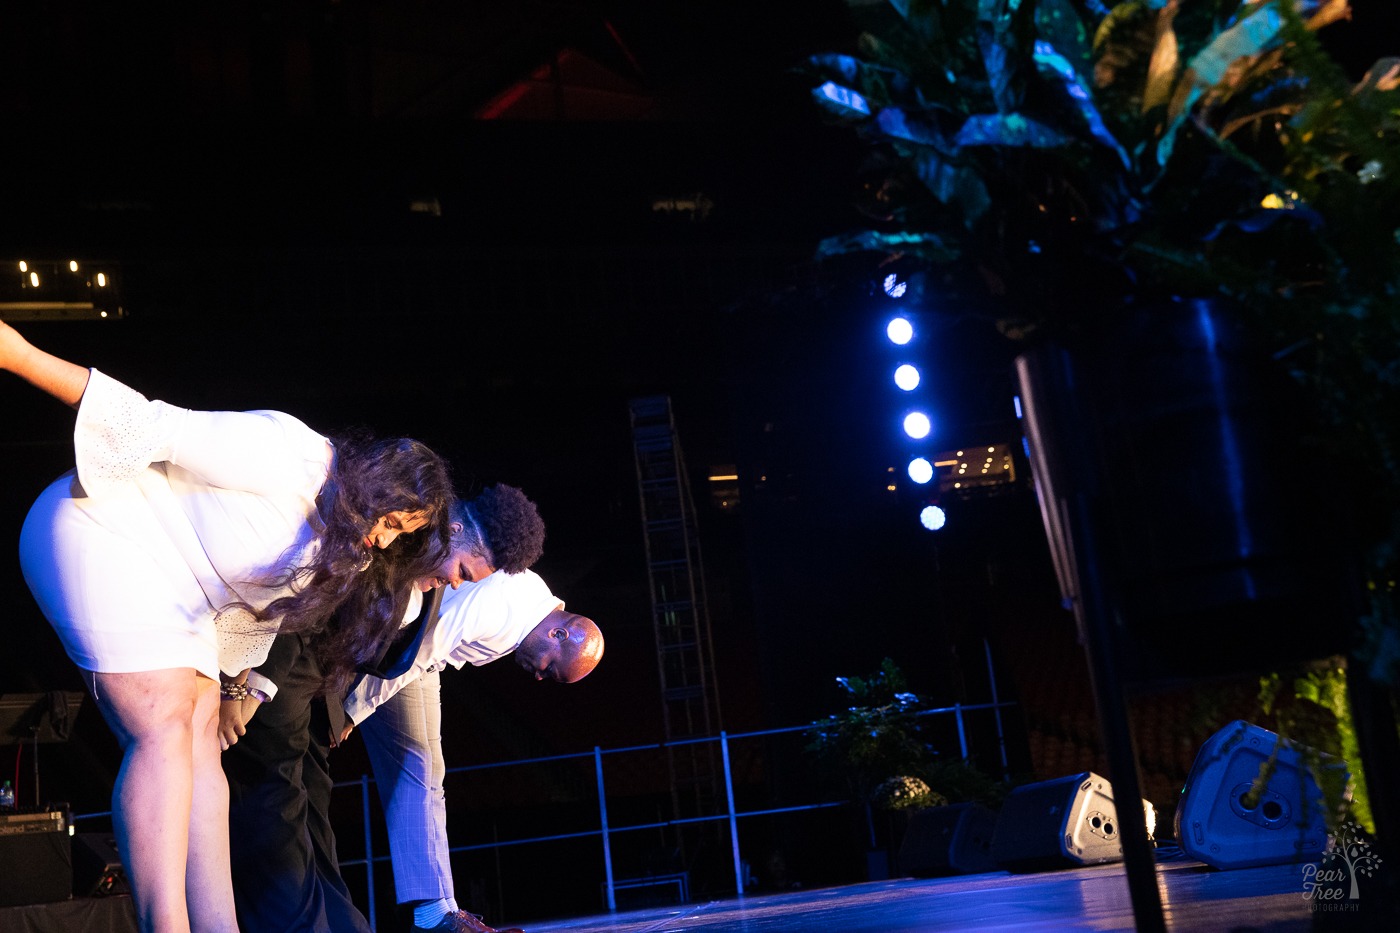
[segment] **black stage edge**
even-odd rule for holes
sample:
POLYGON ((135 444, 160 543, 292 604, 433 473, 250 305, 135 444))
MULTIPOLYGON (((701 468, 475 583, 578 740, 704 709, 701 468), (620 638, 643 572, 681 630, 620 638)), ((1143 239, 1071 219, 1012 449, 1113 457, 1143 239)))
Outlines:
POLYGON ((0 908, 0 930, 4 933, 73 933, 78 930, 87 933, 138 933, 136 914, 130 896, 110 896, 92 898, 84 897, 44 904, 0 908))

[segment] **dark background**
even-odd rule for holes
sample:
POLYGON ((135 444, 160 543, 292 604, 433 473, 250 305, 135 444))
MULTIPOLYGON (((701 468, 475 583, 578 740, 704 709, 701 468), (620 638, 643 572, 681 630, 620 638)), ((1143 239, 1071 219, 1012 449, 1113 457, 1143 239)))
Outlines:
MULTIPOLYGON (((421 438, 453 461, 461 493, 498 481, 519 485, 537 501, 550 529, 540 572, 572 609, 596 618, 607 632, 607 659, 592 678, 569 688, 527 682, 511 664, 444 676, 449 765, 660 741, 663 736, 628 401, 653 394, 670 396, 698 507, 724 727, 731 731, 795 725, 842 708, 835 676, 871 673, 889 656, 908 673, 912 690, 946 702, 988 700, 986 647, 1003 669, 1002 698, 1019 696, 1016 672, 1075 656, 1073 628, 1061 610, 1024 463, 1009 494, 954 505, 951 526, 936 537, 919 529, 901 441, 874 256, 818 266, 811 258, 820 238, 861 227, 861 147, 850 132, 822 124, 793 66, 808 52, 848 48, 854 35, 838 2, 436 2, 230 2, 169 8, 97 3, 9 5, 0 17, 0 106, 7 169, 0 190, 0 260, 74 257, 120 262, 124 319, 20 325, 38 346, 123 379, 149 396, 200 409, 285 409, 327 434, 354 425, 421 438), (715 468, 740 473, 737 505, 716 507, 704 478, 715 468), (654 209, 658 201, 698 198, 711 207, 700 213, 654 209)), ((966 308, 941 306, 932 291, 918 315, 937 426, 932 450, 1020 440, 1013 410, 1012 348, 966 308)), ((71 463, 71 412, 10 378, 0 383, 1 524, 14 538, 33 495, 71 463)), ((82 688, 75 669, 33 604, 12 555, 0 564, 6 646, 0 661, 0 693, 82 688)), ((43 747, 43 792, 80 812, 106 809, 117 751, 89 703, 70 743, 43 747)), ((1334 32, 1349 60, 1368 61, 1378 37, 1366 5, 1358 23, 1334 32)), ((334 761, 344 779, 364 769, 355 742, 334 761)), ((29 750, 16 760, 26 803, 29 750)))

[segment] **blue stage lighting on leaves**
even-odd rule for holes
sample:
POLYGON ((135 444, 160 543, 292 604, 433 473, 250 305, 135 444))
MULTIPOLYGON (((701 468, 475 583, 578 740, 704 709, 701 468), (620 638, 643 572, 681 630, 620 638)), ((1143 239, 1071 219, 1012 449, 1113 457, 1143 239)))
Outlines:
POLYGON ((918 440, 928 436, 931 430, 931 422, 927 415, 921 412, 915 411, 906 415, 903 422, 903 429, 909 437, 918 440))
POLYGON ((838 112, 852 113, 868 116, 870 112, 870 106, 863 96, 850 89, 828 81, 822 85, 813 92, 824 105, 838 112))
POLYGON ((899 388, 905 391, 912 391, 920 384, 921 378, 919 371, 916 367, 910 364, 902 364, 895 370, 894 381, 899 388))
POLYGON ((908 474, 914 482, 922 485, 928 483, 934 475, 934 468, 930 461, 923 457, 917 457, 910 461, 907 468, 908 474))
POLYGON ((920 513, 920 522, 928 531, 938 531, 946 525, 947 516, 943 509, 937 505, 931 504, 924 507, 920 513))
POLYGON ((895 317, 887 323, 886 333, 891 342, 901 346, 906 344, 913 338, 913 326, 905 317, 895 317))

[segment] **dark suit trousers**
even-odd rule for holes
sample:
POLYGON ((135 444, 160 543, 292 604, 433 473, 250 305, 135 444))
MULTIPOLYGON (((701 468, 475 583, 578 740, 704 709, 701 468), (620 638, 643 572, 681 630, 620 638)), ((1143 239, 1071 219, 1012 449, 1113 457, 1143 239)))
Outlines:
POLYGON ((300 635, 281 635, 276 638, 267 662, 258 669, 279 685, 274 699, 261 705, 237 744, 223 754, 223 765, 230 784, 230 834, 233 880, 238 923, 245 933, 369 933, 369 924, 354 905, 340 873, 328 811, 332 786, 327 760, 329 723, 324 700, 316 695, 321 686, 321 671, 300 635))

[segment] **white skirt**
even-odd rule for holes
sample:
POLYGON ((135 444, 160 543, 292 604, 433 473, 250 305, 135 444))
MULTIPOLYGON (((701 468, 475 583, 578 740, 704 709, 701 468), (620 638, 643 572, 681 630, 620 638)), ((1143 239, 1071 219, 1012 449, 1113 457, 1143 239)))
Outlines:
POLYGON ((20 536, 21 567, 27 583, 45 617, 52 623, 73 663, 90 672, 122 673, 190 667, 213 679, 219 674, 219 647, 214 624, 215 613, 199 583, 135 483, 121 484, 97 498, 87 498, 72 470, 46 488, 28 512, 20 536))

